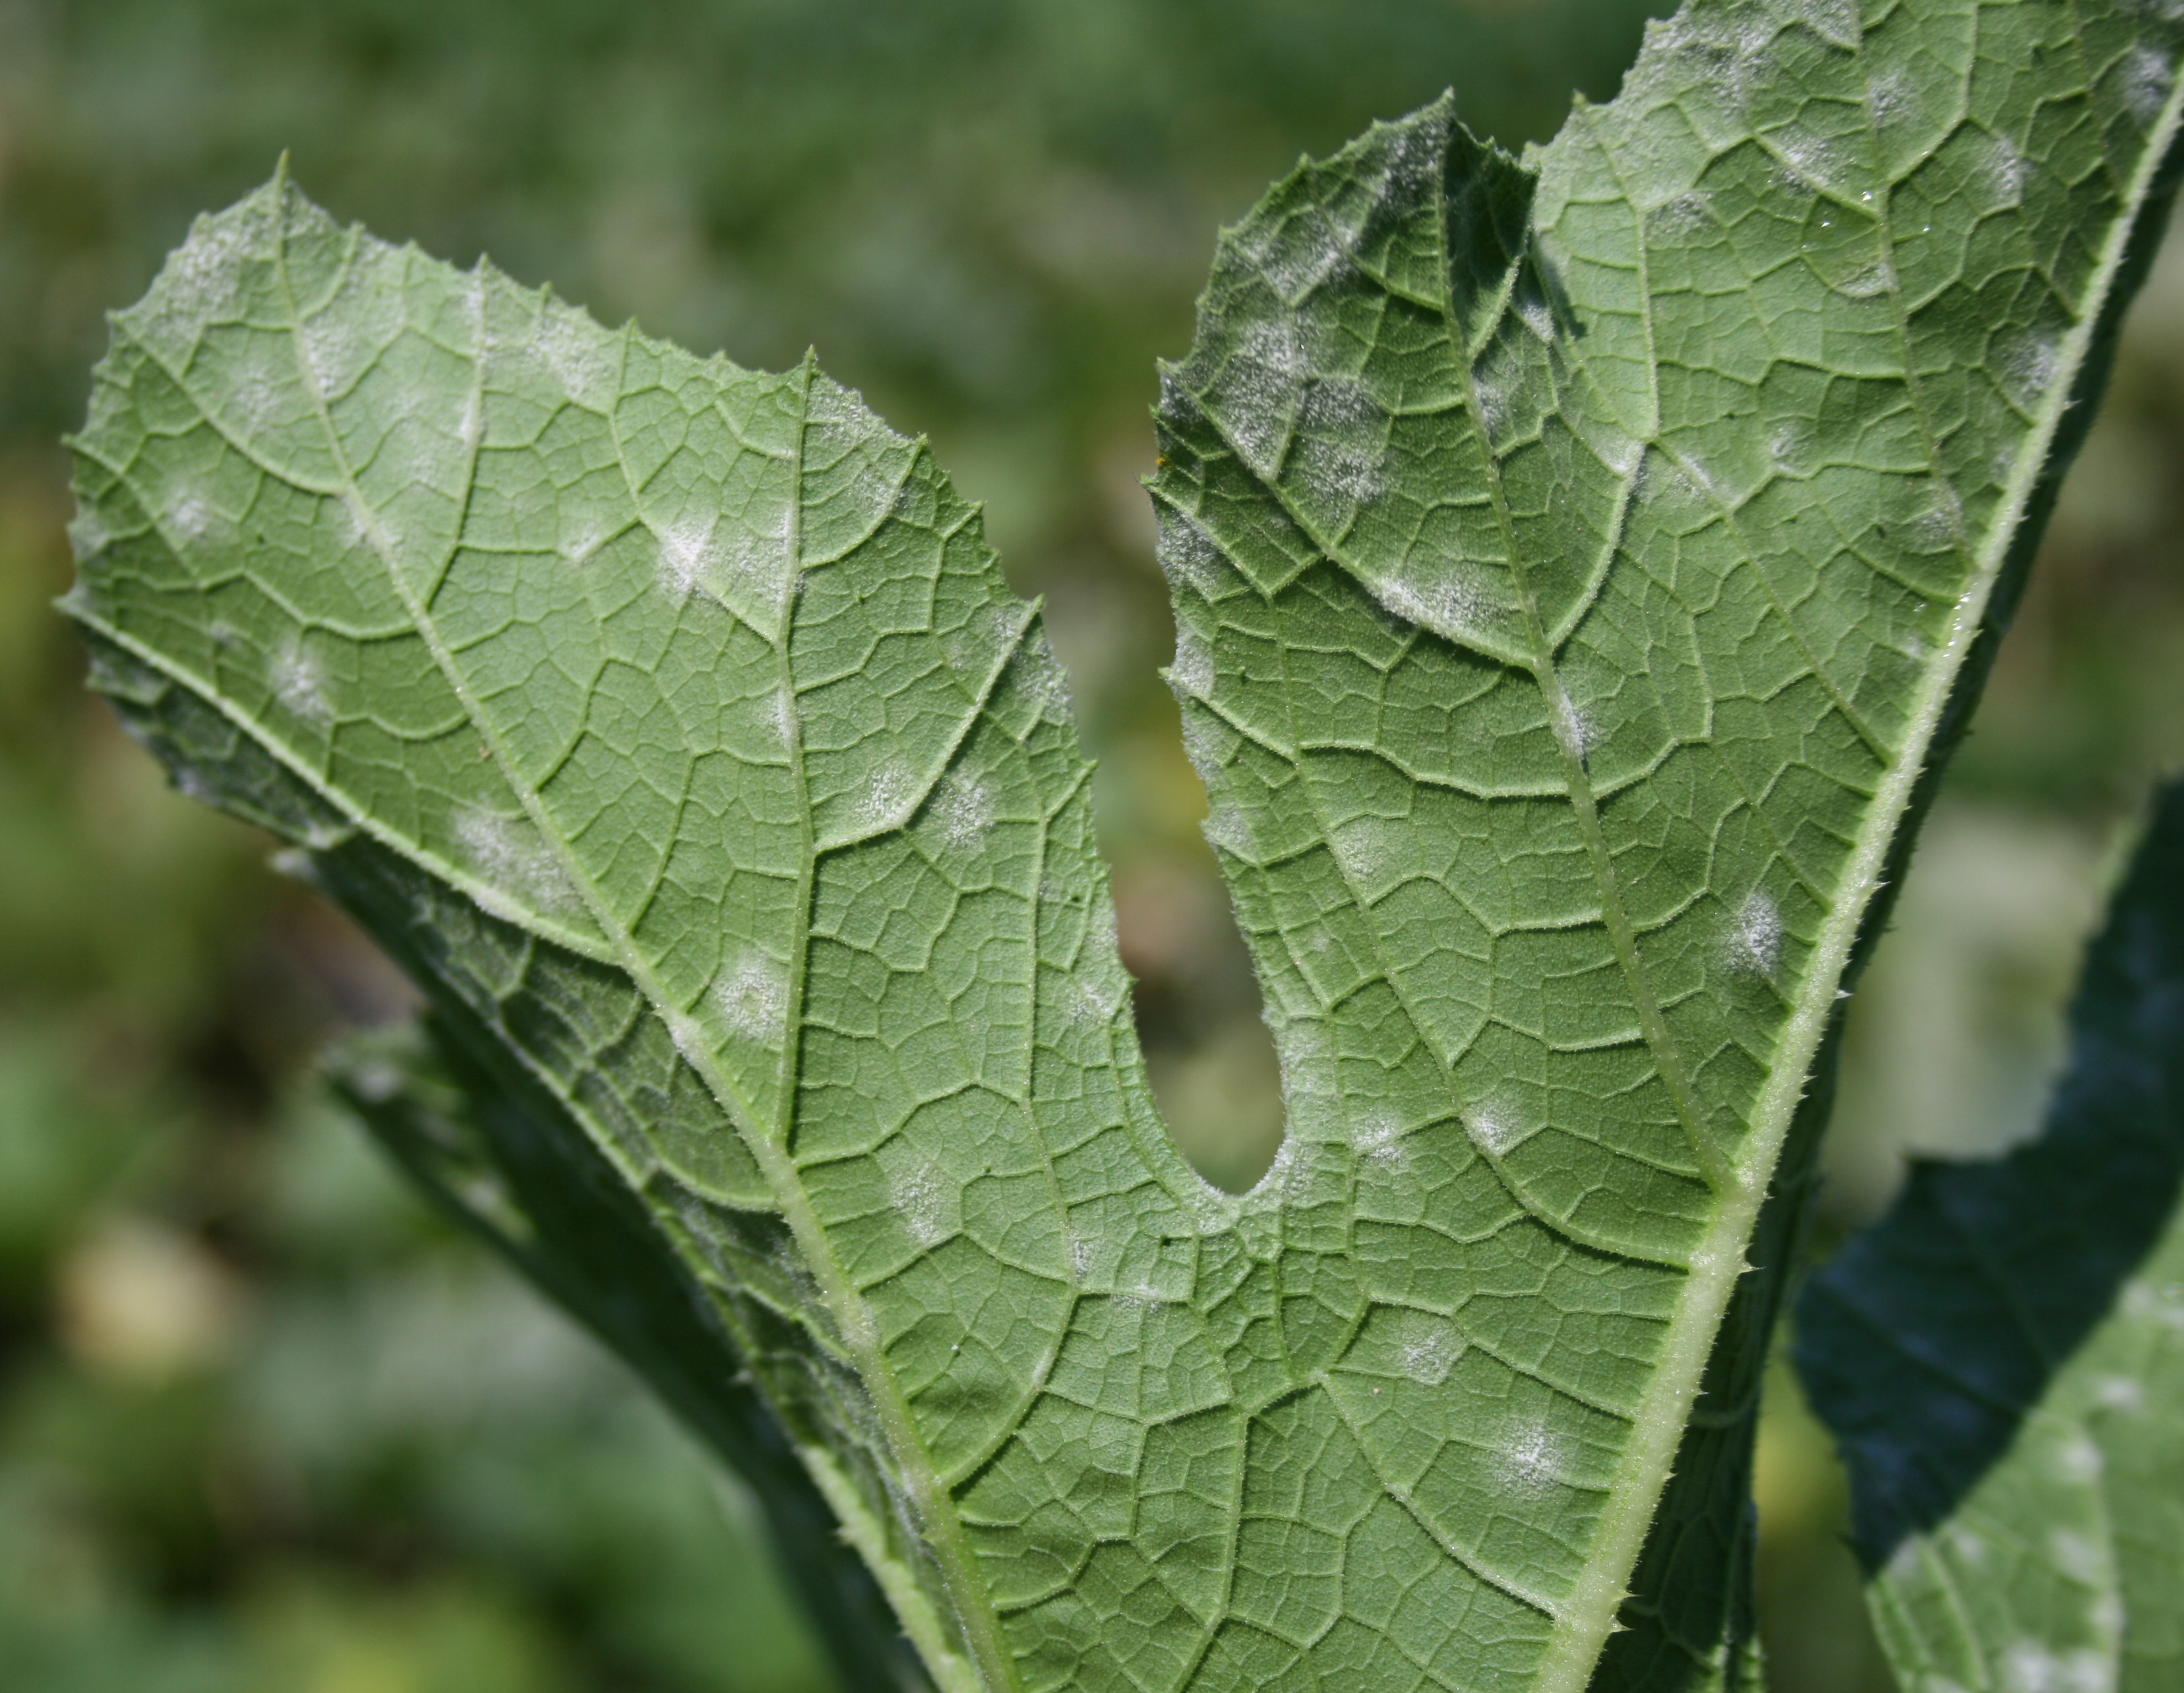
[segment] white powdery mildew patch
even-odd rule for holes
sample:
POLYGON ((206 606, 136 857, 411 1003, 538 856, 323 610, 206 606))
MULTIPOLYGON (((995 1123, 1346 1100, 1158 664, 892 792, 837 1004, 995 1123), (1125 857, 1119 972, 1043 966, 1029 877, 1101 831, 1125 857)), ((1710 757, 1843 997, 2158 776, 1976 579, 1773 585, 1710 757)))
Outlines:
POLYGON ((944 1179, 928 1163, 914 1162, 904 1165, 891 1174, 889 1183, 890 1197, 912 1239, 922 1247, 934 1247, 954 1234, 952 1221, 949 1217, 944 1179))
POLYGON ((1271 481, 1278 475, 1289 438, 1290 415, 1296 404, 1305 367, 1290 322, 1252 323, 1240 335, 1222 379, 1221 424, 1240 457, 1261 478, 1271 481))
POLYGON ((1403 206, 1412 205, 1440 184, 1446 133, 1438 125, 1404 128, 1395 134, 1388 148, 1383 176, 1383 195, 1386 199, 1403 206))
POLYGON ((1351 237, 1334 226, 1318 209, 1311 209, 1278 228, 1271 226, 1252 231, 1240 246, 1283 299, 1293 304, 1300 303, 1347 262, 1351 237))
POLYGON ((1835 285, 1836 291, 1847 298, 1862 299, 1879 297, 1892 289, 1896 281, 1893 270, 1885 259, 1876 254, 1870 260, 1841 277, 1835 285))
POLYGON ((771 1046, 779 1044, 785 1030, 788 988, 785 971, 775 960, 752 951, 720 974, 711 991, 711 1001, 724 1027, 738 1038, 771 1046))
POLYGON ((100 517, 92 510, 86 510, 79 512, 68 524, 66 532, 75 556, 81 560, 87 561, 98 556, 111 543, 112 533, 100 517))
POLYGON ((1390 862, 1397 856, 1400 843, 1395 826, 1380 817, 1365 816, 1351 820, 1332 833, 1330 845, 1347 879, 1356 887, 1367 889, 1378 888, 1386 877, 1390 862))
POLYGON ((126 315, 135 331, 170 354, 187 353, 211 325, 232 320, 237 311, 239 266, 264 237, 265 214, 254 206, 250 211, 198 217, 183 246, 171 255, 144 302, 126 315))
POLYGON ((2000 1656, 2002 1693, 2109 1693, 2114 1684, 2114 1668, 2101 1653, 2088 1649, 2059 1654, 2042 1641, 2026 1637, 2011 1643, 2000 1656))
POLYGON ((1210 698, 1214 689, 1215 669, 1210 648, 1197 638, 1186 623, 1178 621, 1175 655, 1167 673, 1175 690, 1201 699, 1210 698))
POLYGON ((1856 47, 1863 36, 1858 9, 1853 0, 1790 0, 1789 9, 1816 34, 1834 45, 1848 49, 1856 47))
POLYGON ((1184 583, 1202 599, 1212 600, 1218 590, 1222 577, 1222 557, 1213 542, 1191 521, 1163 504, 1156 508, 1158 527, 1157 558, 1171 583, 1184 583))
POLYGON ((453 827, 456 841, 474 869, 487 883, 503 893, 518 895, 542 911, 564 911, 577 904, 576 893, 549 849, 525 827, 507 817, 471 809, 459 815, 453 827))
POLYGON ((1211 793, 1220 779, 1223 769, 1223 741, 1212 716, 1203 712, 1185 709, 1182 715, 1183 739, 1186 755, 1202 785, 1211 793))
POLYGON ((1384 490, 1384 461, 1380 455, 1331 443, 1325 439, 1308 437, 1301 441, 1293 456, 1295 473, 1306 492, 1323 502, 1363 504, 1378 498, 1384 490))
POLYGON ((1222 802, 1212 806, 1202 832, 1210 844, 1242 859, 1251 860, 1256 850, 1256 831, 1240 807, 1232 803, 1222 802))
POLYGON ((1406 1342, 1401 1350, 1401 1365, 1407 1377, 1420 1385, 1436 1387, 1445 1383, 1457 1358, 1460 1348, 1446 1330, 1436 1328, 1418 1332, 1406 1342))
POLYGON ((337 400, 353 388, 373 360, 376 353, 357 326, 337 313, 323 313, 302 329, 299 337, 304 361, 320 398, 330 401, 337 400))
POLYGON ((215 521, 214 513, 200 498, 187 492, 181 492, 168 504, 164 514, 165 526, 185 546, 192 546, 203 542, 213 529, 215 521))
POLYGON ((1840 192, 1855 171, 1854 162, 1839 142, 1818 136, 1795 128, 1786 128, 1774 136, 1777 149, 1795 181, 1809 189, 1825 189, 1840 192))
POLYGON ((2021 410, 2036 410, 2053 387, 2061 369, 2060 350, 2054 337, 2030 331, 2015 337, 2000 348, 1998 363, 2005 393, 2021 410))
POLYGON ((715 549, 722 572, 732 592, 754 609, 761 608, 777 619, 784 611, 796 568, 791 543, 794 515, 786 508, 763 531, 733 526, 715 549))
POLYGON ((877 831, 900 824, 918 785, 915 773, 900 762, 887 762, 874 770, 863 793, 849 807, 855 827, 861 833, 877 831))
POLYGON ((1557 737, 1571 755, 1581 760, 1586 757, 1596 743, 1596 732, 1594 724, 1565 693, 1558 693, 1553 701, 1554 727, 1557 737))
POLYGON ((2098 1481, 2105 1468, 2104 1458, 2098 1445, 2081 1434, 2066 1440, 2056 1448, 2053 1456, 2053 1467, 2059 1479, 2075 1484, 2087 1484, 2098 1481))
POLYGON ((1913 83, 1903 69, 1892 66, 1869 77, 1868 103, 1875 127, 1886 131, 1914 115, 1913 83))
POLYGON ((1430 578, 1412 575, 1387 577, 1374 585, 1377 596, 1388 609, 1410 622, 1457 640, 1476 639, 1485 632, 1490 606, 1486 596, 1474 587, 1449 574, 1430 578))
POLYGON ((2126 105, 2142 128, 2156 121, 2168 97, 2175 71, 2170 57, 2152 45, 2142 45, 2133 50, 2126 62, 2122 75, 2122 91, 2126 105))
POLYGON ((703 571, 716 560, 714 537, 718 519, 710 516, 702 521, 689 520, 655 531, 659 549, 659 576, 661 586, 673 599, 686 599, 698 588, 703 571))
POLYGON ((967 677, 978 677, 988 674, 1004 650, 1020 632, 1020 624, 1007 608, 991 604, 978 610, 960 627, 943 638, 942 648, 950 668, 967 677))
POLYGON ((1559 1484, 1565 1453, 1561 1444, 1540 1418, 1523 1426, 1514 1431, 1495 1455, 1507 1493, 1524 1497, 1539 1497, 1559 1484))
POLYGON ((1990 134, 1982 169, 1994 203, 1998 206, 2016 206, 2021 204, 2026 164, 2011 141, 2000 134, 1990 134))
POLYGON ((1475 1106, 1463 1114, 1462 1123, 1468 1136, 1482 1150, 1498 1159, 1524 1139, 1522 1128, 1513 1117, 1489 1104, 1475 1106))
POLYGON ((1694 190, 1674 197, 1653 208, 1645 219, 1644 230, 1648 242, 1659 246, 1681 246, 1717 224, 1710 197, 1705 192, 1694 190))
POLYGON ((331 722, 334 713, 326 693, 323 668, 317 657, 294 639, 283 643, 268 666, 268 679, 276 699, 292 716, 321 727, 331 722))
POLYGON ((1067 675, 1043 638, 1022 649, 1017 664, 1023 692, 1039 716, 1047 721, 1066 727, 1071 723, 1069 682, 1067 675))
POLYGON ((2090 1537, 2070 1530, 2058 1529, 2050 1534, 2048 1542, 2048 1558, 2055 1568, 2071 1580, 2090 1586, 2100 1584, 2107 1572, 2101 1548, 2090 1537))
POLYGON ((1726 942, 1726 965, 1732 972, 1769 977, 1774 974, 1780 962, 1783 927, 1778 907, 1763 891, 1753 890, 1739 908, 1726 942))
POLYGON ((1914 549, 1930 554, 1950 549, 1958 543, 1958 509, 1946 487, 1937 487, 1931 492, 1929 504, 1908 525, 1908 537, 1914 549))
POLYGON ((1811 448, 1813 432, 1809 424, 1799 420, 1786 420, 1771 426, 1766 437, 1769 457, 1779 469, 1795 472, 1808 462, 1811 448))
POLYGON ((2137 1412, 2145 1406, 2145 1390, 2142 1382, 2131 1377, 2111 1375, 2100 1378, 2093 1384, 2094 1401, 2105 1409, 2126 1412, 2137 1412))
POLYGON ((591 409, 604 413, 614 406, 619 380, 619 349, 609 344, 613 338, 582 310, 550 300, 542 308, 534 332, 533 348, 543 365, 555 375, 571 399, 591 409))
POLYGON ((980 845, 995 818, 995 805, 990 787, 983 780, 953 773, 944 781, 933 799, 933 815, 944 839, 957 849, 970 850, 980 845))

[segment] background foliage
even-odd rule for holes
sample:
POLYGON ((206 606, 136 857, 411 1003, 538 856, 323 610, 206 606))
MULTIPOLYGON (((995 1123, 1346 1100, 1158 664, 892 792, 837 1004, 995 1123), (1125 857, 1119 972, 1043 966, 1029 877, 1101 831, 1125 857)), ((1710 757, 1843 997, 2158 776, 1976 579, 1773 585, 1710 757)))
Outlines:
MULTIPOLYGON (((1280 1111, 1255 990, 1196 829, 1203 804, 1155 671, 1172 641, 1144 495, 1154 356, 1182 352, 1217 222, 1237 216, 1286 164, 1453 86, 1469 121, 1511 142, 1551 133, 1573 85, 1604 97, 1636 47, 1641 0, 1204 0, 1187 10, 1142 0, 752 0, 629 9, 586 0, 364 0, 316 9, 251 0, 0 0, 0 1654, 28 1693, 115 1688, 365 1693, 819 1689, 819 1662, 775 1589, 742 1503, 592 1345, 422 1211, 310 1089, 309 1054, 327 1032, 399 1014, 405 990, 336 917, 263 872, 260 840, 176 798, 78 688, 81 655, 45 603, 66 581, 64 468, 54 437, 78 420, 106 309, 136 298, 195 211, 232 201, 290 148, 299 177, 335 212, 461 262, 484 250, 517 277, 749 365, 783 366, 809 343, 980 496, 1017 587, 1044 593, 1100 775, 1100 812, 1155 1082, 1185 1149, 1218 1181, 1246 1183, 1272 1152, 1280 1111)), ((1835 1230, 1870 1217, 1892 1189, 1902 1147, 1970 1153, 2030 1133, 2060 1050, 2060 1004, 2098 900, 2113 826, 2183 753, 2184 251, 2173 244, 2133 316, 2107 409, 2070 484, 2029 599, 1858 1011, 1828 1204, 1835 1230)), ((1785 1380, 1768 1417, 1759 1473, 1766 1617, 1780 1693, 1886 1687, 1856 1601, 1836 1471, 1785 1380)))

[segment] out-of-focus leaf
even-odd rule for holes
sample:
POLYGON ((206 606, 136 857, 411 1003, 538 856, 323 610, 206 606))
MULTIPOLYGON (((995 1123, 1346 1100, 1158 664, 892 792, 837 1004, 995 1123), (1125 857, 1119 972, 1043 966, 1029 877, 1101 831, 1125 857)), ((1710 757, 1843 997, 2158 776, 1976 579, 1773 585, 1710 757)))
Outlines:
POLYGON ((2168 789, 2090 959, 2073 1016, 2073 1062, 2041 1139, 1992 1163, 1919 1165, 1892 1213, 1837 1256, 1800 1300, 1799 1364, 1814 1405, 1837 1436, 1852 1474, 1855 1535, 1877 1624, 1908 1693, 1980 1689, 2032 1693, 2167 1693, 2184 1683, 2184 784, 2168 789))

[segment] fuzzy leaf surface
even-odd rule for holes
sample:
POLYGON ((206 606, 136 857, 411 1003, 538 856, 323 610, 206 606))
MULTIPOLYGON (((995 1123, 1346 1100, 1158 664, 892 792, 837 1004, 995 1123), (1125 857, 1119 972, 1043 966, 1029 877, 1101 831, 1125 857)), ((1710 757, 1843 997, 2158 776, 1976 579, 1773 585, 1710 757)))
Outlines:
POLYGON ((1992 1163, 1919 1165, 1892 1214, 1838 1255, 1800 1299, 1799 1365, 1814 1405, 1840 1440, 1852 1474, 1855 1536, 1879 1632, 1906 1689, 2050 1687, 2151 1693, 2184 1684, 2184 785, 2169 789, 2089 959, 2073 1016, 2073 1061, 2040 1139, 1992 1163))
MULTIPOLYGON (((2175 114, 2170 24, 2135 12, 1919 2, 1881 9, 1699 5, 1653 37, 1624 93, 1520 168, 1430 109, 1290 178, 1222 248, 1195 353, 1167 381, 1158 498, 1182 630, 1175 676, 1284 1057, 1290 1133, 1273 1172, 1240 1200, 1208 1189, 1174 1152, 1145 1088, 1061 676, 932 458, 812 368, 766 376, 602 327, 543 296, 339 229, 281 181, 198 228, 117 332, 80 441, 79 618, 117 708, 189 788, 267 826, 424 983, 449 1050, 524 1103, 526 1144, 566 1148, 566 1190, 515 1200, 539 1241, 588 1206, 658 1253, 710 1339, 655 1377, 735 1408, 755 1391, 943 1688, 1538 1690, 1726 1684, 1750 1661, 1740 1601, 1749 1390, 1776 1283, 1741 1271, 1793 1237, 1797 1107, 1877 887, 2003 609, 2149 218, 2175 114)), ((497 1121, 483 1095, 445 1120, 497 1121)))

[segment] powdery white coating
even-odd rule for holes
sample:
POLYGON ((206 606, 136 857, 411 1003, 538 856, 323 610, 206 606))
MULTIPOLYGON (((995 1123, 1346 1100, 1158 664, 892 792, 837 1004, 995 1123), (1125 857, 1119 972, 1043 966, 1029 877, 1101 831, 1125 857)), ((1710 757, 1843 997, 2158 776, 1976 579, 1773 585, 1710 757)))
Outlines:
POLYGON ((1836 292, 1850 298, 1869 298, 1880 296, 1893 288, 1896 281, 1892 269, 1881 256, 1875 254, 1870 260, 1841 277, 1835 285, 1836 292))
POLYGON ((1559 1484, 1565 1451, 1541 1417, 1518 1427, 1495 1455, 1507 1491, 1520 1496, 1537 1498, 1559 1484))
POLYGON ((353 388, 378 354, 356 324, 336 312, 323 312, 304 327, 298 337, 304 360, 320 398, 329 401, 338 399, 353 388))
POLYGON ((1203 699, 1211 697, 1214 688, 1215 672, 1211 649, 1194 635, 1188 624, 1178 621, 1175 654, 1167 674, 1172 685, 1178 692, 1203 699))
POLYGON ((1066 727, 1071 723, 1069 686, 1067 677, 1042 635, 1020 650, 1014 667, 1025 695, 1040 718, 1066 727))
POLYGON ((712 1003, 724 1027, 740 1039, 771 1045, 778 1044, 785 1030, 787 1010, 787 972, 775 961, 756 951, 746 954, 717 977, 711 993, 712 1003))
POLYGON ((571 400, 590 409, 604 413, 611 410, 618 396, 621 352, 614 337, 582 310, 550 300, 543 305, 534 332, 533 348, 543 362, 552 370, 571 400))
POLYGON ((1753 890, 1739 907, 1727 943, 1727 966, 1732 972, 1771 977, 1779 965, 1784 930, 1778 908, 1763 891, 1753 890))
POLYGON ((1332 833, 1331 845, 1338 861, 1352 886, 1362 891, 1377 888, 1384 881, 1390 860, 1396 856, 1394 826, 1383 818, 1367 816, 1351 820, 1332 833))
POLYGON ((1353 1147, 1361 1153, 1370 1155, 1387 1149, 1400 1140, 1405 1130, 1401 1117, 1384 1107, 1377 1107, 1360 1113, 1351 1120, 1351 1138, 1353 1147))
POLYGON ((542 911, 563 911, 577 904, 575 892, 549 849, 525 822, 472 808, 457 815, 454 826, 454 838, 472 867, 487 883, 505 894, 518 895, 542 911))
POLYGON ((1292 457, 1295 474, 1308 493, 1328 503, 1345 502, 1362 504, 1378 498, 1384 490, 1384 462, 1379 453, 1368 453, 1317 437, 1304 437, 1299 442, 1292 457))
POLYGON ((1644 230, 1649 243, 1659 247, 1681 247, 1716 223, 1710 197, 1702 191, 1692 191, 1677 196, 1654 208, 1645 219, 1644 230))
POLYGON ((1449 572, 1429 577, 1418 573, 1390 576, 1373 584, 1377 597, 1394 613, 1412 623, 1457 640, 1478 639, 1486 633, 1491 607, 1487 596, 1449 572))
POLYGON ((1289 421, 1305 369, 1290 320, 1285 318, 1273 323, 1252 323, 1238 337, 1221 379, 1220 425, 1240 458, 1255 474, 1269 482, 1279 475, 1290 434, 1289 421))
POLYGON ((1572 755, 1580 760, 1585 757, 1596 742, 1594 727, 1566 693, 1557 693, 1553 700, 1554 727, 1558 738, 1572 755))
POLYGON ((1156 507, 1158 531, 1157 557, 1171 584, 1186 585, 1202 599, 1212 600, 1221 585, 1223 565, 1222 556, 1212 541, 1192 521, 1163 504, 1156 507))
POLYGON ((2145 1407, 2145 1392, 2143 1385, 2138 1379, 2126 1376, 2111 1375, 2100 1378, 2093 1384, 2093 1395, 2096 1403, 2107 1409, 2127 1412, 2137 1412, 2145 1407))
POLYGON ((1998 134, 1989 134, 1983 170, 1994 203, 1998 206, 2016 206, 2021 204, 2026 164, 2015 146, 2007 136, 1998 134))
POLYGON ((276 652, 268 666, 268 679, 279 702, 292 716, 321 727, 331 722, 334 713, 326 694, 323 667, 315 654, 292 638, 276 652))
POLYGON ((1835 189, 1854 174, 1855 164, 1839 142, 1811 135, 1795 127, 1787 127, 1774 137, 1777 151, 1796 178, 1814 189, 1835 189))
POLYGON ((2003 1693, 2109 1693, 2114 1685, 2114 1668, 2103 1655, 2088 1648, 2060 1654, 2037 1639, 2024 1638, 2012 1643, 2002 1652, 2000 1686, 2003 1693))
POLYGON ((1779 468, 1795 472, 1806 464, 1812 446, 1812 430, 1810 425, 1800 420, 1784 420, 1770 426, 1766 436, 1769 456, 1779 468))
POLYGON ((662 588, 676 599, 688 598, 699 587, 701 575, 714 557, 713 538, 718 518, 708 517, 702 521, 688 520, 655 531, 659 547, 659 573, 662 588))
POLYGON ((797 567, 790 541, 794 514, 785 505, 763 529, 739 525, 731 526, 715 549, 725 584, 746 609, 763 610, 774 621, 783 614, 797 567))
POLYGON ((1785 8, 1830 44, 1848 49, 1855 47, 1863 36, 1858 8, 1852 0, 1788 0, 1785 8))
POLYGON ((981 607, 960 627, 943 638, 943 651, 951 668, 967 679, 982 679, 988 675, 1003 652, 1021 634, 1022 619, 1029 616, 1027 610, 1012 616, 1010 609, 996 604, 981 607))
POLYGON ((123 316, 132 332, 171 354, 187 354, 211 324, 231 320, 238 308, 237 286, 244 258, 264 242, 270 206, 254 200, 217 217, 201 215, 192 224, 188 239, 170 259, 143 302, 123 316))
POLYGON ((1479 1147, 1496 1158, 1508 1151, 1524 1138, 1521 1125, 1511 1116, 1490 1105, 1479 1105, 1464 1113, 1462 1119, 1466 1132, 1479 1147))
POLYGON ((2141 45, 2131 51, 2124 65, 2122 86, 2125 102, 2141 126, 2149 126, 2156 121, 2170 94, 2174 72, 2170 57, 2151 45, 2141 45))
POLYGON ((1221 778, 1223 764, 1222 756, 1223 739, 1214 719, 1207 712, 1186 707, 1182 715, 1183 738, 1186 755, 1204 787, 1211 793, 1221 778))
POLYGON ((2059 1479, 2075 1484, 2087 1484, 2098 1480, 2105 1468, 2105 1458, 2096 1444, 2084 1435, 2075 1435, 2057 1447, 2053 1459, 2054 1467, 2059 1479))
POLYGON ((1998 365, 2004 391, 2020 409, 2031 412, 2041 404, 2053 387, 2060 369, 2060 351, 2053 337, 2036 333, 2023 333, 1998 348, 1998 365))
POLYGON ((1437 1327, 1418 1333, 1404 1345, 1401 1356, 1405 1374, 1419 1385, 1439 1386, 1446 1381, 1461 1349, 1445 1330, 1437 1327))
MULTIPOLYGON (((1957 1556, 1969 1566, 1976 1568, 1985 1563, 1989 1551, 1989 1545, 1985 1537, 1971 1529, 1960 1526, 1951 1531, 1950 1540, 1957 1556)), ((1906 1545, 1915 1544, 1907 1541, 1906 1545)))
POLYGON ((1280 297, 1293 304, 1299 304, 1347 262, 1352 235, 1333 226, 1318 208, 1310 208, 1278 227, 1268 226, 1239 242, 1280 297))
POLYGON ((203 542, 214 523, 214 514, 205 504, 193 494, 182 492, 168 504, 165 514, 165 526, 187 545, 203 542))
POLYGON ((1954 507, 1938 490, 1932 503, 1908 525, 1909 540, 1920 552, 1933 553, 1949 549, 1958 543, 1958 526, 1954 507))
POLYGON ((915 773, 900 762, 888 761, 874 770, 863 792, 854 799, 850 810, 856 827, 861 832, 879 829, 900 824, 919 785, 915 773))
POLYGON ((1249 860, 1255 856, 1256 847, 1255 830, 1240 809, 1233 803, 1223 802, 1212 805, 1202 832, 1209 843, 1240 858, 1249 860))
POLYGON ((1914 115, 1914 84, 1902 68, 1891 67, 1869 76, 1867 102, 1876 126, 1886 130, 1914 115))
POLYGON ((66 532, 75 556, 81 560, 88 561, 103 552, 113 538, 111 532, 96 513, 87 510, 81 511, 69 522, 66 532))
POLYGON ((911 1237, 922 1247, 933 1247, 955 1233, 953 1220, 948 1214, 947 1195, 943 1178, 929 1164, 921 1161, 905 1164, 891 1173, 889 1181, 890 1197, 911 1237))
POLYGON ((2086 1535, 2064 1529, 2054 1529, 2048 1539, 2048 1555, 2054 1567, 2070 1579, 2089 1586, 2101 1584, 2108 1573, 2107 1562, 2099 1545, 2086 1535))
POLYGON ((952 773, 942 782, 933 798, 932 812, 942 836, 950 845, 961 849, 972 849, 980 844, 995 818, 995 807, 991 788, 982 779, 952 773))

